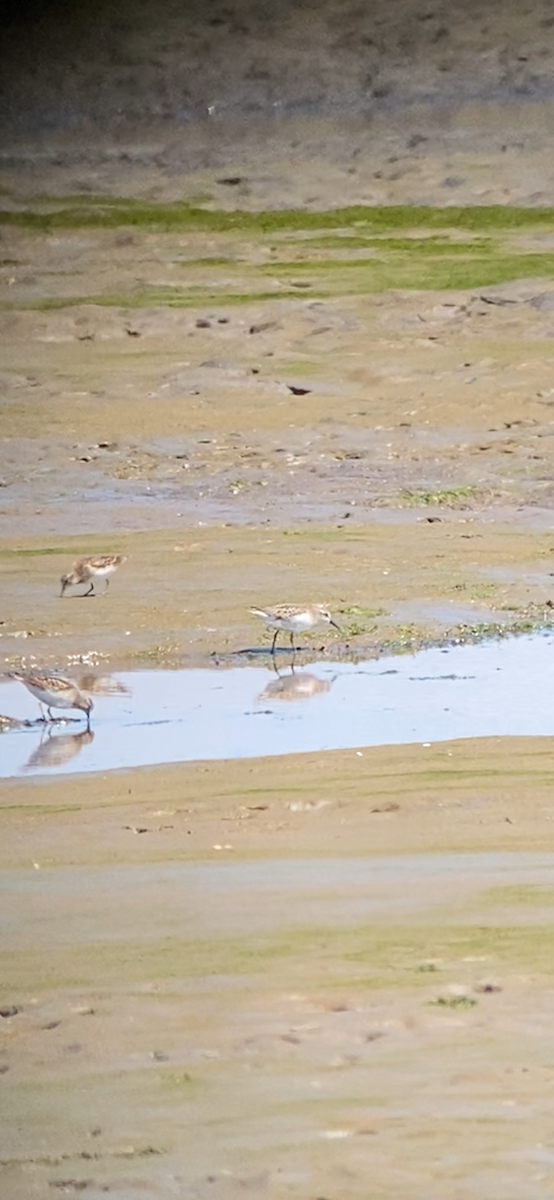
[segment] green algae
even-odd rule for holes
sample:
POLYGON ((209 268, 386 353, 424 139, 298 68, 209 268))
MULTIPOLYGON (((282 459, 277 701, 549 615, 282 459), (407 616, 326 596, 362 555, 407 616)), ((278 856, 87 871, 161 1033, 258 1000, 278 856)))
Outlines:
POLYGON ((482 493, 474 487, 461 487, 434 491, 422 491, 403 489, 400 495, 401 504, 408 507, 431 506, 459 507, 460 503, 464 506, 468 506, 467 501, 482 501, 482 493))
POLYGON ((0 557, 5 558, 19 558, 65 555, 69 556, 74 554, 74 550, 67 548, 63 547, 46 547, 24 548, 14 548, 0 547, 0 557))
POLYGON ((0 224, 46 232, 63 229, 88 228, 111 229, 125 226, 165 230, 182 229, 214 231, 277 232, 346 228, 389 231, 411 229, 463 229, 471 232, 541 228, 554 228, 554 208, 510 208, 503 206, 489 206, 432 208, 427 206, 387 206, 379 207, 357 206, 321 212, 292 209, 265 212, 215 211, 183 203, 155 204, 136 201, 85 197, 61 206, 53 200, 43 199, 43 211, 25 209, 0 211, 0 224))
POLYGON ((180 266, 184 269, 199 268, 214 268, 222 266, 231 266, 235 265, 235 259, 230 256, 215 256, 210 256, 191 258, 181 258, 174 263, 180 266))
POLYGON ((477 1000, 472 997, 464 995, 458 996, 441 996, 428 1002, 430 1007, 437 1007, 451 1009, 455 1010, 460 1009, 469 1009, 477 1006, 477 1000))
POLYGON ((448 254, 464 256, 484 252, 494 247, 494 239, 490 237, 482 237, 460 242, 428 235, 399 238, 388 237, 384 235, 364 237, 345 233, 341 235, 330 235, 318 237, 306 237, 289 242, 289 245, 302 248, 312 248, 349 251, 353 249, 366 250, 387 250, 392 252, 409 253, 419 252, 428 255, 441 255, 448 254))
POLYGON ((286 301, 305 303, 308 298, 321 300, 336 297, 372 295, 394 290, 440 291, 476 290, 523 278, 554 279, 554 254, 519 254, 498 249, 496 253, 463 259, 427 258, 423 252, 385 255, 378 259, 341 259, 290 261, 242 267, 235 281, 226 276, 221 288, 192 280, 183 286, 147 286, 114 292, 85 293, 3 301, 0 305, 2 311, 52 311, 82 306, 92 306, 127 309, 158 308, 180 309, 253 305, 259 303, 286 301), (276 281, 273 289, 259 285, 270 279, 276 281))
POLYGON ((336 610, 340 623, 341 632, 348 637, 375 632, 377 628, 374 621, 378 618, 389 615, 387 610, 381 607, 367 607, 359 605, 339 606, 336 610))
POLYGON ((503 907, 517 905, 536 907, 552 907, 554 903, 554 887, 546 885, 519 884, 493 888, 487 891, 481 898, 487 905, 503 907))
POLYGON ((546 927, 530 924, 511 926, 462 924, 457 912, 457 924, 427 924, 423 916, 412 925, 400 926, 384 922, 354 926, 282 928, 275 934, 210 937, 165 937, 155 941, 117 941, 91 944, 55 945, 50 941, 47 956, 36 949, 3 952, 2 1002, 13 1004, 24 995, 49 988, 94 989, 102 978, 102 986, 140 985, 146 978, 168 982, 233 976, 282 978, 284 970, 292 979, 297 972, 304 977, 308 963, 312 984, 331 989, 346 979, 353 988, 378 989, 402 986, 417 990, 428 985, 420 966, 423 959, 448 960, 449 965, 458 964, 471 957, 486 958, 489 969, 507 968, 551 972, 551 935, 546 927))
POLYGON ((522 278, 554 278, 554 253, 519 249, 511 235, 521 229, 554 227, 554 210, 398 208, 356 208, 317 214, 288 210, 271 213, 215 212, 182 204, 159 205, 85 199, 60 208, 49 202, 49 211, 13 210, 0 212, 0 224, 44 235, 79 228, 120 229, 129 225, 163 234, 186 229, 190 235, 189 258, 183 258, 180 247, 173 264, 189 275, 184 285, 156 285, 135 281, 119 290, 91 294, 83 290, 72 295, 46 295, 28 300, 19 296, 2 302, 3 311, 47 311, 89 305, 123 309, 224 307, 272 302, 377 294, 393 289, 426 291, 475 290, 522 278), (252 245, 264 247, 269 233, 274 239, 271 261, 251 262, 252 245), (206 256, 205 234, 239 235, 231 248, 227 239, 206 256), (203 240, 195 257, 195 235, 203 240), (325 236, 312 236, 328 229, 333 231, 325 236))
MULTIPOLYGON (((261 303, 268 301, 305 299, 305 295, 292 290, 229 292, 192 286, 188 289, 158 288, 139 292, 80 295, 65 297, 52 297, 30 302, 0 303, 0 311, 52 311, 83 306, 92 306, 127 309, 160 308, 195 309, 216 306, 220 308, 261 303)), ((333 294, 320 289, 317 293, 318 298, 333 294)))

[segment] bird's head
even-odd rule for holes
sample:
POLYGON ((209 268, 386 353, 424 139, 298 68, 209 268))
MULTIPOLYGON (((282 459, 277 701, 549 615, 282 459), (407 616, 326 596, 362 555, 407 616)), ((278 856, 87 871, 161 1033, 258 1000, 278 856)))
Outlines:
POLYGON ((88 718, 90 719, 90 714, 94 707, 93 701, 91 697, 83 694, 82 693, 75 702, 75 707, 86 713, 88 718))
POLYGON ((322 621, 326 622, 338 630, 340 630, 340 626, 336 623, 331 614, 329 610, 323 605, 318 605, 317 610, 322 621))

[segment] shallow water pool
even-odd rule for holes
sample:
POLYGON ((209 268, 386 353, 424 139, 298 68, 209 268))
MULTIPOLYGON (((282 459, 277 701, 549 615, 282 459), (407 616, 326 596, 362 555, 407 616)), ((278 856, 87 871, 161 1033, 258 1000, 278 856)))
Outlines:
MULTIPOLYGON (((546 736, 554 734, 554 633, 548 633, 469 646, 427 649, 410 656, 386 657, 365 662, 317 662, 306 665, 283 663, 225 668, 134 671, 92 680, 95 705, 90 733, 81 720, 13 730, 0 735, 0 777, 36 773, 101 771, 170 762, 236 758, 489 736, 546 736)), ((19 683, 6 679, 0 688, 0 712, 17 718, 34 720, 39 714, 36 702, 19 683)))

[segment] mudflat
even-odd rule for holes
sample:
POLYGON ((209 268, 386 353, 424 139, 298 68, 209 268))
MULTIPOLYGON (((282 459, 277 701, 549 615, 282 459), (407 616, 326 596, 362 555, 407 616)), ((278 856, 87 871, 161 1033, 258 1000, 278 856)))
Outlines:
POLYGON ((3 916, 2 1049, 0 1064, 10 1096, 3 1123, 3 1186, 8 1196, 49 1195, 52 1189, 122 1195, 269 1195, 365 1195, 371 1169, 373 1195, 472 1194, 491 1179, 509 1195, 541 1196, 549 1176, 548 1108, 551 1044, 552 740, 495 739, 416 747, 188 766, 2 785, 2 873, 11 898, 3 916), (409 1160, 398 1152, 409 1141, 409 1160))
MULTIPOLYGON (((253 665, 270 641, 248 608, 283 602, 328 604, 342 630, 305 639, 297 661, 359 659, 548 628, 552 610, 554 219, 549 130, 551 71, 546 8, 531 4, 522 48, 518 13, 495 14, 495 52, 484 20, 402 6, 375 6, 381 32, 372 46, 349 5, 338 20, 328 4, 318 38, 303 40, 310 14, 295 5, 262 62, 255 13, 234 29, 242 48, 230 67, 222 38, 240 18, 231 6, 215 17, 205 73, 194 72, 195 55, 162 20, 156 54, 141 22, 128 69, 110 38, 127 11, 107 11, 93 35, 115 72, 101 91, 93 52, 88 73, 72 74, 69 42, 55 41, 67 87, 62 113, 56 71, 7 72, 12 140, 1 166, 0 712, 9 717, 7 674, 14 667, 60 669, 102 692, 123 669, 253 665), (105 596, 60 595, 59 579, 82 554, 128 554, 105 596), (190 83, 184 138, 174 64, 186 52, 190 83), (168 89, 155 121, 139 108, 163 76, 168 89), (369 69, 372 113, 349 107, 369 69), (404 66, 406 28, 417 51, 408 88, 404 66), (318 71, 308 69, 307 45, 317 45, 318 71)), ((1 781, 0 864, 3 879, 0 1068, 7 1099, 0 1135, 1 1196, 14 1200, 66 1195, 233 1200, 240 1196, 284 1200, 476 1200, 486 1190, 507 1200, 541 1200, 552 1191, 552 738, 488 738, 62 776, 64 734, 55 734, 58 754, 42 754, 43 774, 1 781)), ((0 744, 28 735, 0 722, 0 744)), ((193 11, 195 37, 214 14, 193 11)))
MULTIPOLYGON (((509 1197, 542 1197, 551 1175, 548 1116, 551 990, 552 742, 542 738, 480 740, 74 776, 3 781, 1 864, 11 901, 4 914, 1 1066, 11 1099, 2 1132, 3 1194, 14 1200, 60 1191, 123 1196, 366 1196, 369 1176, 374 1197, 473 1196, 487 1185, 509 1197)), ((3 310, 2 650, 5 669, 36 664, 99 677, 123 667, 236 664, 244 647, 262 648, 266 634, 248 613, 250 604, 321 599, 336 613, 342 633, 318 633, 299 658, 366 655, 539 628, 550 623, 552 458, 548 361, 550 351, 549 214, 521 214, 515 231, 494 212, 487 232, 462 229, 464 218, 406 214, 338 214, 318 228, 228 230, 216 213, 208 235, 188 209, 168 209, 180 228, 163 229, 133 201, 113 230, 114 205, 16 205, 2 230, 8 277, 3 310), (59 576, 87 552, 128 554, 105 596, 59 595, 59 576), (261 297, 250 295, 261 264, 268 274, 261 297), (462 265, 467 287, 444 287, 449 279, 462 265), (400 220, 403 234, 370 223, 400 220)))

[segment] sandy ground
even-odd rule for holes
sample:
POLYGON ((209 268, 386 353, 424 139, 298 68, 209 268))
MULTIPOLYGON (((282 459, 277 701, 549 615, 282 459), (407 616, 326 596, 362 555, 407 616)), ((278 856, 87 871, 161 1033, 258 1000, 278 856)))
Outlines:
MULTIPOLYGON (((33 662, 58 665, 97 655, 114 662, 183 661, 228 656, 258 643, 249 605, 321 600, 334 608, 344 631, 342 653, 372 652, 385 644, 417 645, 430 638, 545 622, 551 601, 553 472, 551 348, 554 293, 547 277, 460 290, 383 289, 371 294, 375 271, 415 273, 435 269, 436 236, 425 232, 398 241, 353 238, 348 229, 324 235, 82 230, 39 234, 5 225, 1 326, 4 393, 0 479, 0 564, 3 577, 0 652, 6 667, 33 662), (83 553, 127 553, 106 602, 57 595, 60 575, 83 553), (325 293, 322 298, 278 298, 293 282, 325 293), (252 300, 260 267, 268 293, 252 300)), ((482 236, 443 234, 439 269, 459 269, 461 248, 466 271, 542 270, 552 235, 543 228, 495 233, 481 251, 482 236)))
MULTIPOLYGON (((548 624, 552 602, 554 222, 480 229, 372 231, 342 220, 325 229, 161 228, 159 223, 32 227, 26 217, 99 196, 202 206, 211 212, 320 211, 358 204, 550 206, 553 202, 551 4, 384 4, 199 6, 128 4, 35 9, 25 26, 12 6, 3 27, 1 201, 0 250, 0 671, 33 663, 100 675, 120 666, 247 663, 266 635, 248 614, 250 604, 322 599, 341 620, 341 637, 316 636, 301 658, 359 655, 548 624), (76 556, 107 552, 129 555, 104 599, 59 598, 58 580, 76 556)), ((1 791, 2 961, 0 992, 0 1075, 7 1098, 0 1133, 1 1193, 8 1200, 43 1200, 56 1194, 158 1200, 480 1200, 485 1192, 511 1200, 545 1200, 554 1190, 552 1129, 552 742, 541 738, 468 742, 3 782, 1 791)))
MULTIPOLYGON (((1 1133, 2 1195, 9 1200, 44 1200, 53 1194, 196 1200, 353 1198, 412 1200, 475 1200, 487 1188, 509 1200, 541 1200, 552 1192, 551 1065, 552 744, 536 738, 172 767, 96 776, 2 782, 0 863, 9 901, 3 913, 0 1070, 10 1098, 1 1133)), ((301 657, 376 655, 383 648, 548 623, 552 590, 552 441, 550 385, 551 290, 540 276, 483 290, 350 293, 333 267, 331 299, 171 306, 102 304, 108 290, 166 283, 176 258, 228 257, 232 263, 188 268, 204 288, 252 287, 248 273, 266 244, 188 234, 73 232, 39 234, 4 228, 2 489, 0 493, 3 668, 38 663, 101 676, 120 666, 245 662, 266 636, 248 613, 249 604, 309 598, 328 602, 342 624, 342 635, 317 637, 301 657), (128 553, 105 598, 59 597, 58 578, 78 554, 128 553), (101 302, 65 305, 85 288, 101 302)), ((516 235, 540 251, 544 231, 516 235)))
POLYGON ((252 763, 196 765, 104 777, 4 785, 2 867, 12 897, 3 917, 2 1049, 0 1063, 11 1098, 3 1120, 3 1194, 20 1200, 53 1193, 128 1196, 366 1196, 369 1174, 373 1196, 475 1196, 488 1184, 512 1199, 549 1195, 552 1181, 549 1112, 551 1065, 552 742, 494 740, 426 748, 388 749, 252 763))

